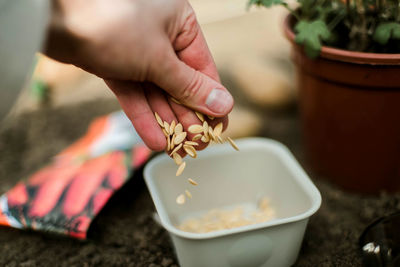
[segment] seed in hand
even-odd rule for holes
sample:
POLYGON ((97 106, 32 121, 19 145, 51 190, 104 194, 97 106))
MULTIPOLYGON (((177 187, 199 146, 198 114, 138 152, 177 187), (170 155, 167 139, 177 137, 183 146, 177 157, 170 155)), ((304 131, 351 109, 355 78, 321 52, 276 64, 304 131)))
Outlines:
MULTIPOLYGON (((167 151, 171 151, 169 155, 173 158, 174 162, 179 166, 176 172, 176 176, 180 176, 183 172, 186 166, 186 164, 178 152, 183 151, 193 158, 197 157, 196 147, 198 143, 194 141, 200 140, 205 143, 213 142, 218 143, 222 143, 225 141, 221 136, 223 128, 222 122, 219 122, 214 128, 206 121, 204 114, 196 111, 196 115, 202 123, 202 125, 198 124, 193 124, 188 127, 188 132, 195 134, 191 141, 186 140, 188 133, 184 131, 182 124, 174 121, 171 122, 163 121, 158 113, 154 114, 157 122, 160 126, 167 140, 167 151)), ((193 198, 191 194, 187 189, 185 193, 178 196, 176 202, 181 205, 185 203, 186 200, 185 195, 189 198, 193 198)), ((229 137, 226 137, 228 141, 235 150, 239 150, 239 149, 233 140, 229 137)), ((189 177, 188 182, 195 186, 199 184, 189 177)), ((180 102, 171 97, 171 100, 179 105, 180 102)), ((211 116, 207 116, 208 119, 213 120, 215 119, 211 116)))

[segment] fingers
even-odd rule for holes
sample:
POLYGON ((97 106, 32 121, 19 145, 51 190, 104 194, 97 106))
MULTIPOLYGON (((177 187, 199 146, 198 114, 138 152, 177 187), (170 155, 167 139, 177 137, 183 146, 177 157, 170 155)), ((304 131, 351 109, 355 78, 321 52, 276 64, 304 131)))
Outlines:
POLYGON ((183 23, 181 31, 177 36, 173 43, 173 47, 166 53, 162 64, 155 69, 152 81, 160 87, 164 89, 171 95, 187 106, 203 113, 217 117, 222 117, 226 115, 231 111, 234 102, 232 97, 228 91, 219 81, 217 70, 203 35, 197 22, 194 14, 192 11, 183 23))
MULTIPOLYGON (((188 131, 189 126, 196 124, 202 124, 202 123, 194 112, 190 109, 182 105, 178 104, 173 101, 168 97, 164 95, 162 90, 153 84, 147 83, 144 85, 146 98, 152 111, 158 113, 163 121, 166 121, 170 124, 173 120, 177 123, 181 123, 183 127, 185 132, 187 132, 187 136, 186 140, 191 141, 196 134, 193 134, 188 131)), ((226 116, 222 118, 216 118, 213 120, 208 120, 209 125, 214 128, 218 123, 222 122, 224 126, 224 130, 228 124, 228 117, 226 116)), ((195 147, 197 151, 205 148, 209 143, 204 143, 199 140, 196 141, 199 145, 195 147)), ((186 153, 179 153, 182 157, 186 153)))
POLYGON ((145 94, 150 107, 153 112, 157 112, 160 116, 163 121, 167 121, 170 125, 172 121, 174 121, 178 124, 178 119, 177 119, 168 102, 166 97, 161 89, 157 88, 154 84, 147 83, 143 86, 145 86, 145 94))
POLYGON ((173 45, 176 52, 180 60, 182 61, 192 68, 205 74, 216 81, 220 83, 220 80, 216 66, 209 49, 203 34, 199 25, 194 15, 193 16, 189 16, 184 25, 182 32, 178 36, 175 41, 173 45))
POLYGON ((155 118, 152 110, 148 103, 141 84, 139 83, 118 81, 114 80, 106 80, 106 83, 115 94, 122 108, 128 117, 132 122, 136 130, 146 145, 152 150, 159 151, 164 150, 167 144, 164 136, 155 118))
MULTIPOLYGON (((179 122, 179 120, 175 115, 171 108, 163 91, 155 86, 155 85, 150 83, 146 83, 145 85, 144 83, 145 90, 145 94, 150 107, 153 112, 157 112, 163 121, 167 121, 169 125, 173 120, 177 125, 179 122)), ((180 153, 181 156, 184 156, 184 153, 180 153)), ((160 132, 161 130, 160 125, 159 127, 157 123, 160 132)), ((165 140, 165 136, 163 134, 164 138, 165 140)))
MULTIPOLYGON (((183 28, 181 32, 177 37, 173 45, 174 48, 180 60, 184 62, 192 68, 205 74, 216 81, 220 82, 220 80, 216 66, 208 47, 206 41, 199 25, 193 12, 192 15, 188 17, 184 24, 183 28)), ((226 116, 221 118, 217 118, 208 122, 214 128, 219 122, 223 122, 224 130, 228 127, 228 117, 226 116)))
POLYGON ((223 123, 223 130, 221 131, 225 131, 227 129, 229 121, 228 116, 227 116, 220 118, 216 118, 213 120, 208 121, 209 124, 212 128, 216 128, 214 127, 221 122, 223 123))
MULTIPOLYGON (((152 82, 153 82, 165 90, 171 95, 187 106, 202 113, 218 117, 222 117, 228 114, 231 110, 234 102, 232 97, 225 87, 205 74, 189 66, 178 58, 172 48, 167 53, 166 57, 163 61, 163 64, 155 69, 153 74, 150 78, 152 82)), ((205 51, 199 51, 200 54, 205 51)))
MULTIPOLYGON (((186 139, 191 141, 196 134, 193 134, 188 131, 188 129, 191 125, 196 124, 202 125, 202 122, 201 122, 193 111, 182 105, 176 103, 169 99, 169 103, 172 109, 178 118, 180 123, 183 125, 184 129, 187 133, 187 137, 186 139)), ((202 142, 200 140, 196 141, 199 145, 199 146, 195 146, 196 150, 200 150, 204 149, 207 145, 207 144, 202 142)))

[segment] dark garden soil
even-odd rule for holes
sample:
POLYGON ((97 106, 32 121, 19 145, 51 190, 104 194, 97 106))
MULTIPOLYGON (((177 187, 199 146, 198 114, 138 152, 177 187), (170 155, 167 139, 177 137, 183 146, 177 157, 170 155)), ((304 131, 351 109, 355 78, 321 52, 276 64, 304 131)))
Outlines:
MULTIPOLYGON (((72 239, 40 233, 23 231, 4 227, 0 227, 0 266, 178 266, 167 233, 153 221, 152 214, 154 210, 152 202, 141 176, 141 170, 138 170, 133 178, 111 200, 93 223, 89 235, 89 241, 77 241, 72 239)), ((2 194, 19 180, 27 176, 48 162, 51 157, 85 133, 88 123, 96 116, 118 109, 118 105, 111 101, 97 101, 68 107, 42 110, 23 114, 2 124, 0 132, 0 189, 2 194)), ((315 175, 311 175, 323 196, 322 208, 310 220, 301 252, 296 266, 360 266, 361 262, 357 252, 357 240, 363 229, 377 217, 400 209, 400 194, 394 195, 381 194, 376 197, 364 197, 344 192, 319 179, 315 175)), ((265 136, 275 138, 289 146, 299 160, 303 163, 296 110, 282 114, 269 115, 268 124, 264 128, 265 136)))

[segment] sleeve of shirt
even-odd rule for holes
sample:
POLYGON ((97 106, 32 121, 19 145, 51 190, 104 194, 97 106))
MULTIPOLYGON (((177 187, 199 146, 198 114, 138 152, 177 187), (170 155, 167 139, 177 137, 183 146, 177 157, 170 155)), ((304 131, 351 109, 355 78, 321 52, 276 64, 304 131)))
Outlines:
POLYGON ((0 120, 5 116, 15 101, 21 89, 31 73, 36 52, 40 50, 44 40, 50 13, 50 0, 0 0, 0 120))

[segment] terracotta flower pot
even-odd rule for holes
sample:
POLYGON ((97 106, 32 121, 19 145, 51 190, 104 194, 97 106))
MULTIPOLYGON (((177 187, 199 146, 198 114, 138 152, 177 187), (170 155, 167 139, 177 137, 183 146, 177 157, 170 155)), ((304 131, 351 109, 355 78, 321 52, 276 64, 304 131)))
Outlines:
POLYGON ((299 91, 299 105, 301 116, 304 141, 311 165, 316 171, 342 187, 354 191, 366 193, 374 193, 384 190, 392 192, 400 190, 400 54, 380 54, 355 52, 326 47, 322 47, 321 56, 314 60, 310 59, 303 53, 303 49, 294 42, 294 34, 291 27, 291 17, 285 20, 285 34, 293 45, 293 59, 297 68, 299 91))

